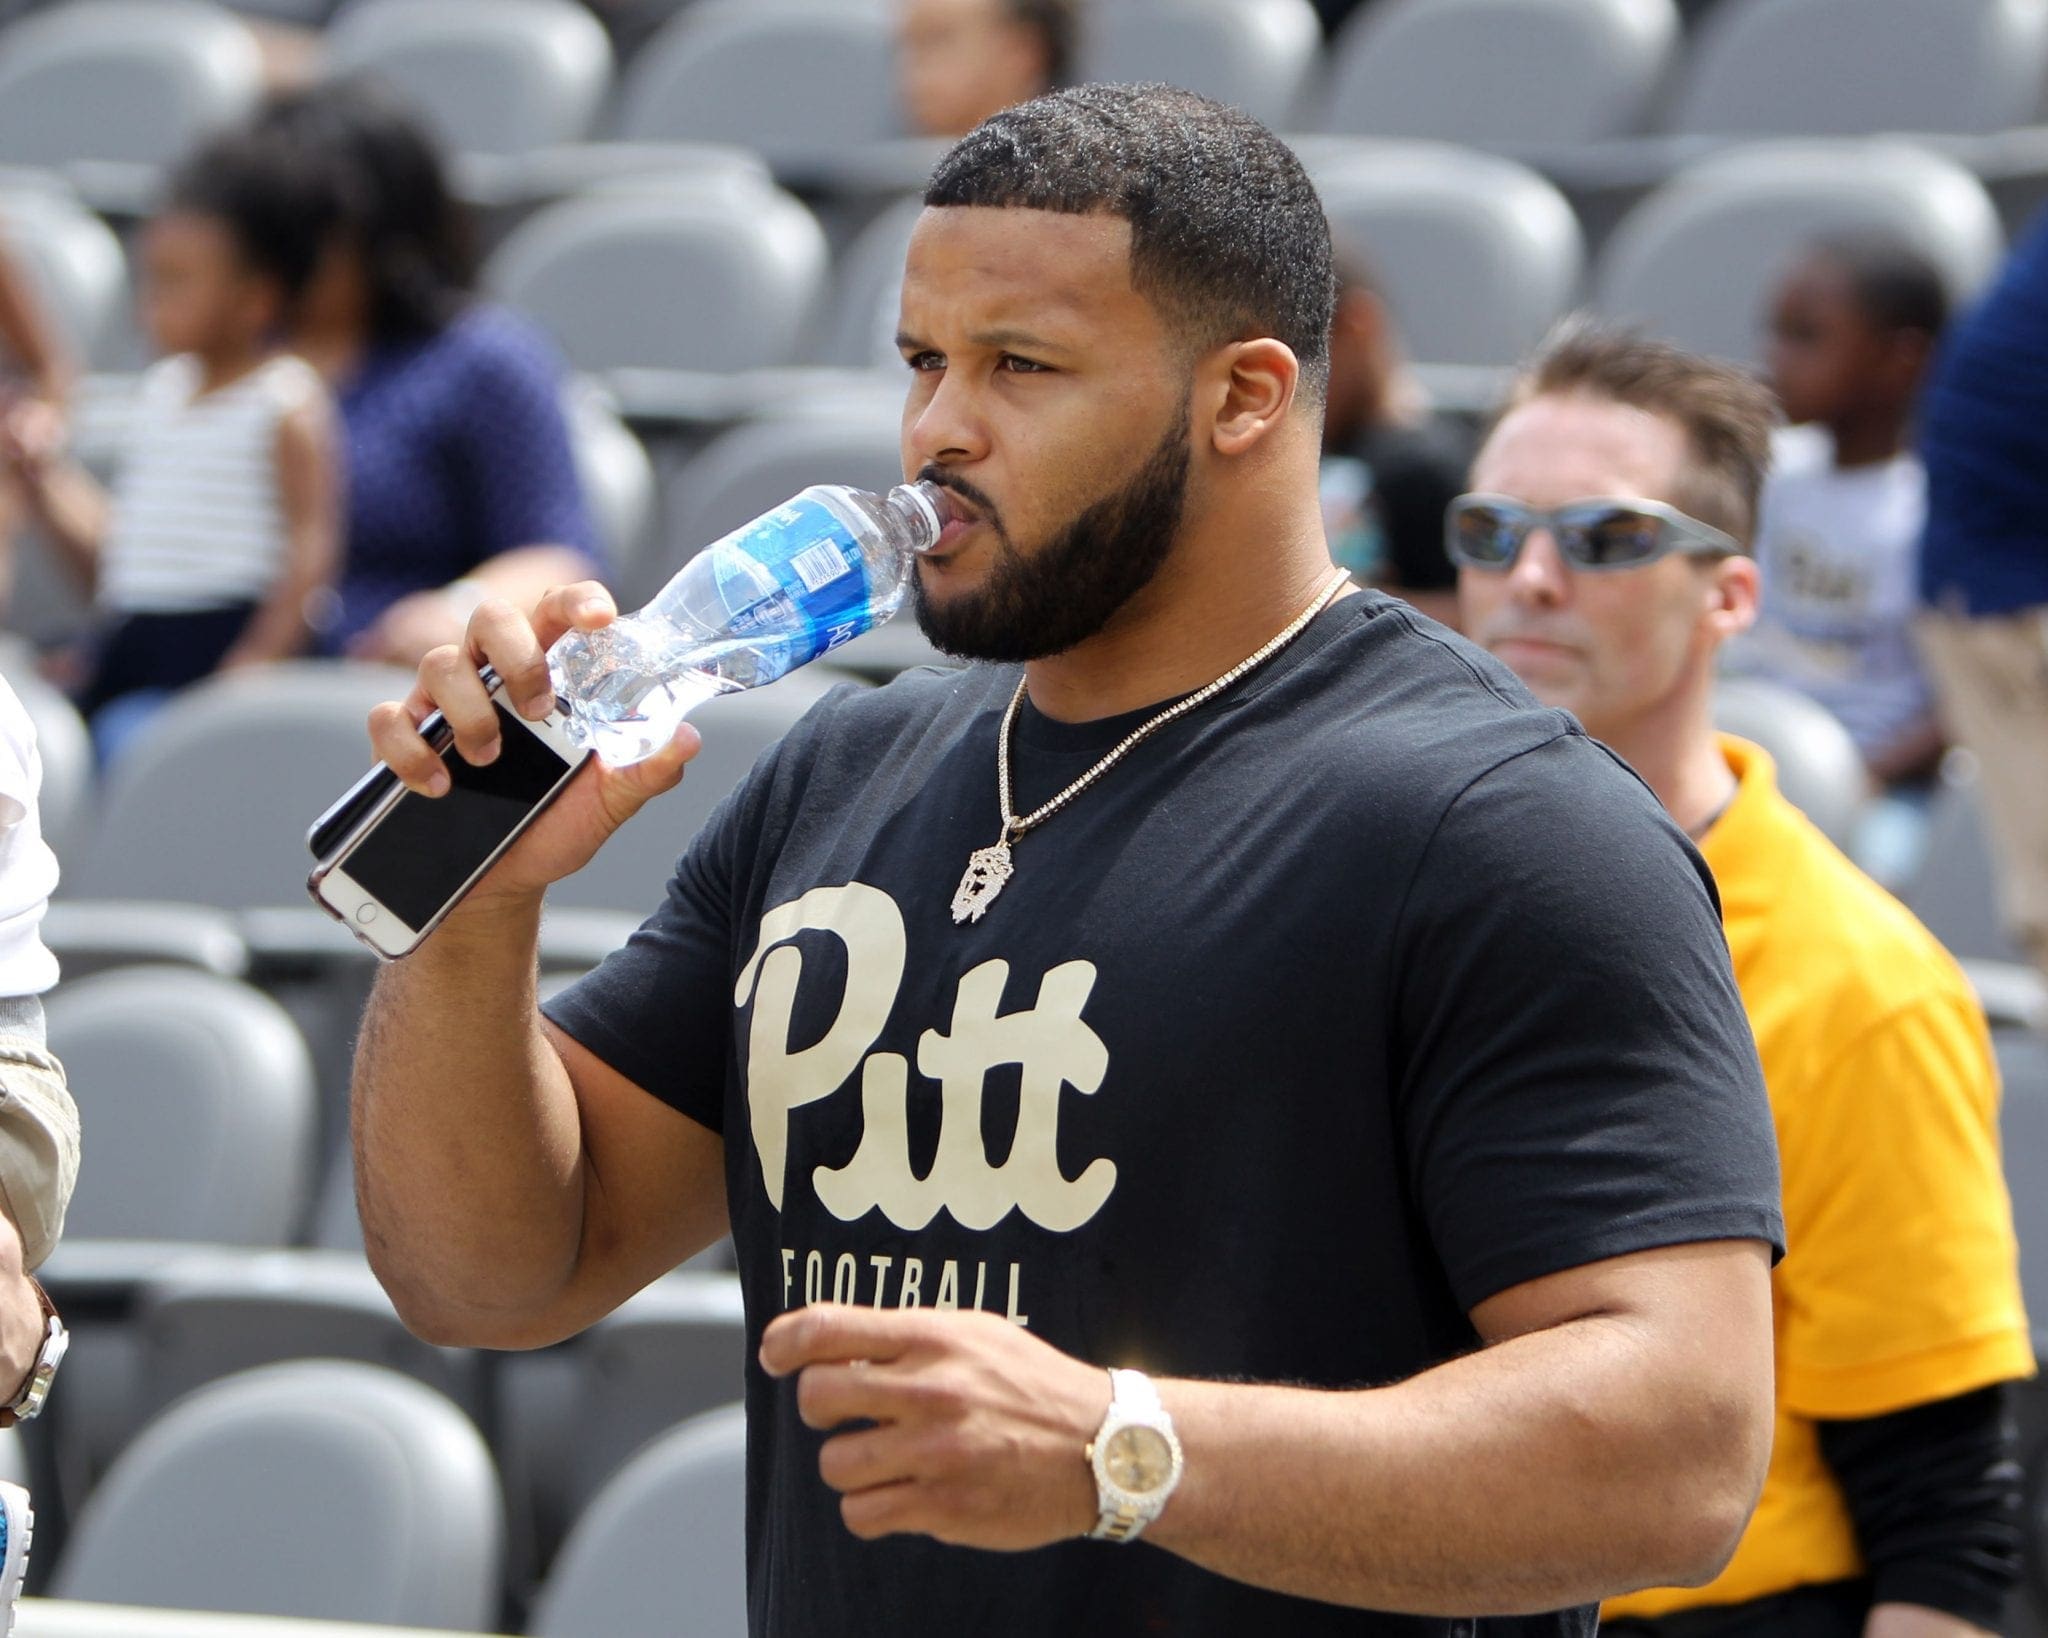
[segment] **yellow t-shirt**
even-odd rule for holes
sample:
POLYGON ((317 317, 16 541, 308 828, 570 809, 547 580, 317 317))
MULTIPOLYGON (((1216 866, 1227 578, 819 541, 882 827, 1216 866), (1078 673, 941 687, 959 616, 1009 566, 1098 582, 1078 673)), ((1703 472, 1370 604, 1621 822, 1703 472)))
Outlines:
POLYGON ((1690 1607, 1737 1603, 1862 1573, 1863 1566, 1843 1497, 1820 1453, 1814 1420, 1875 1417, 2031 1374, 2034 1366, 1997 1132, 1998 1081, 1983 1014, 1958 966, 1916 919, 1853 865, 1778 792, 1771 758, 1753 744, 1724 736, 1721 745, 1740 787, 1701 845, 1719 887, 1733 967, 1759 1049, 1780 1147, 1787 1253, 1773 1275, 1777 1410, 1774 1447, 1760 1502, 1729 1567, 1705 1589, 1654 1589, 1609 1602, 1606 1618, 1652 1618, 1690 1607))

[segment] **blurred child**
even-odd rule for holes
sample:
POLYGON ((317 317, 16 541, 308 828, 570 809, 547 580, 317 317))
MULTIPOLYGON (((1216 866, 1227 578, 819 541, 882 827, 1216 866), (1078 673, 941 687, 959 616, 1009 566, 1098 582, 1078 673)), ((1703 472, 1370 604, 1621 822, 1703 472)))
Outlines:
POLYGON ((337 501, 330 406, 320 378, 305 363, 278 351, 281 331, 327 236, 318 195, 246 136, 217 139, 179 167, 142 239, 142 320, 164 358, 144 374, 110 499, 79 465, 54 454, 12 423, 0 424, 0 443, 32 517, 93 595, 101 618, 80 697, 104 761, 172 691, 218 670, 285 658, 306 646, 312 614, 336 567, 337 501))
POLYGON ((1924 473, 1908 442, 1915 402, 1948 306, 1940 272, 1924 256, 1892 238, 1859 236, 1823 239, 1807 248, 1782 278, 1771 301, 1767 368, 1791 426, 1779 435, 1761 505, 1756 552, 1762 571, 1761 615, 1756 630, 1731 658, 1731 668, 1777 680, 1817 700, 1845 723, 1875 785, 1883 788, 1931 776, 1944 745, 1932 697, 1912 640, 1918 544, 1926 509, 1924 473))

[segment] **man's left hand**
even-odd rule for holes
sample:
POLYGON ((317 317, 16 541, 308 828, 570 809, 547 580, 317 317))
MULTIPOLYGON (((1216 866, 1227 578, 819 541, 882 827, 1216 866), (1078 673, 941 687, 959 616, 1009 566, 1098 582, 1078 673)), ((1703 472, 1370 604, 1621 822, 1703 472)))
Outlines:
POLYGON ((1083 1454, 1108 1408, 1111 1387, 1106 1370, 1071 1358, 1002 1317, 975 1311, 887 1310, 817 1303, 775 1318, 765 1330, 759 1359, 771 1376, 797 1375, 797 1406, 805 1424, 822 1431, 846 1428, 825 1441, 818 1460, 823 1479, 842 1494, 841 1515, 852 1534, 867 1540, 895 1533, 920 1533, 951 1544, 1020 1551, 1087 1534, 1097 1521, 1097 1490, 1083 1454))

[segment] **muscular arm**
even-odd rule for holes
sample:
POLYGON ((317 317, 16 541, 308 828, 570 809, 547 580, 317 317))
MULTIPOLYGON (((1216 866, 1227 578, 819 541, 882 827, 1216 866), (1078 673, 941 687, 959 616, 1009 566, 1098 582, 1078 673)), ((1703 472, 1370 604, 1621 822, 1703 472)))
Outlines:
MULTIPOLYGON (((1649 1584, 1704 1583, 1728 1560, 1753 1507, 1769 1452, 1772 1386, 1767 1251, 1760 1243, 1725 1241, 1632 1254, 1530 1282, 1486 1301, 1472 1316, 1489 1346, 1394 1386, 1346 1392, 1178 1380, 1159 1384, 1187 1455, 1184 1480, 1145 1539, 1228 1577, 1325 1602, 1429 1615, 1509 1614, 1562 1608, 1649 1584)), ((821 1429, 874 1420, 826 1441, 819 1463, 851 1530, 865 1538, 907 1530, 986 1547, 1020 1548, 1084 1534, 1096 1517, 1093 1483, 1079 1457, 1108 1404, 1107 1376, 991 1315, 881 1312, 819 1305, 778 1317, 763 1336, 762 1361, 775 1374, 802 1371, 797 1403, 806 1422, 821 1429)))
POLYGON ((1699 1584, 1716 1574, 1735 1547, 1759 1489, 1769 1446, 1771 1368, 1766 1251, 1753 1243, 1715 1243, 1632 1256, 1522 1286, 1484 1304, 1474 1317, 1490 1346, 1393 1387, 1350 1395, 1175 1382, 1164 1393, 1189 1454, 1188 1476, 1150 1538, 1228 1576, 1321 1599, 1425 1614, 1522 1613, 1551 1610, 1648 1584, 1699 1584))
POLYGON ((110 504, 105 492, 83 467, 60 457, 44 460, 11 448, 8 453, 25 499, 27 514, 54 547, 59 560, 84 592, 90 593, 98 584, 100 552, 110 521, 110 504))
POLYGON ((626 1082, 538 1017, 533 979, 538 903, 504 904, 453 918, 413 956, 381 972, 358 1047, 353 1114, 359 1208, 370 1260, 410 1326, 437 1342, 501 1347, 538 1346, 576 1332, 724 1231, 722 1149, 717 1137, 626 1082))
MULTIPOLYGON (((434 1342, 507 1348, 538 1346, 574 1333, 725 1230, 722 1140, 657 1100, 541 1019, 536 1006, 536 951, 543 888, 581 865, 646 800, 675 784, 697 740, 686 728, 672 747, 628 769, 588 765, 446 922, 410 956, 379 974, 357 1050, 352 1112, 358 1203, 371 1263, 410 1327, 434 1342)), ((373 712, 372 743, 410 789, 436 795, 446 776, 416 726, 436 705, 447 714, 458 752, 477 763, 495 756, 496 717, 475 672, 479 660, 491 660, 528 716, 542 715, 551 701, 543 645, 568 626, 609 619, 610 601, 590 584, 550 593, 533 627, 501 602, 484 605, 471 623, 471 647, 430 655, 414 696, 373 712)))

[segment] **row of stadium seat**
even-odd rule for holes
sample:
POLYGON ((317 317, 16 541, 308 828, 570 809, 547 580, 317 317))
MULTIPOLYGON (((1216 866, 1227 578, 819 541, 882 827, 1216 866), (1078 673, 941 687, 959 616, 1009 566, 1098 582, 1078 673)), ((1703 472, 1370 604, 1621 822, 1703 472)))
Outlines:
MULTIPOLYGON (((98 1483, 37 1573, 61 1599, 186 1611, 220 1611, 468 1632, 523 1631, 535 1638, 714 1638, 744 1630, 744 1414, 736 1403, 663 1419, 602 1489, 579 1501, 574 1527, 542 1585, 507 1584, 520 1552, 493 1453, 470 1414, 443 1393, 385 1365, 284 1347, 273 1362, 220 1375, 181 1397, 140 1433, 98 1483)), ((98 1631, 132 1638, 154 1627, 110 1613, 98 1631)), ((43 1630, 32 1604, 24 1636, 43 1630)))
MULTIPOLYGON (((1584 180, 1648 179, 1703 144, 1735 136, 1942 132, 1987 173, 2041 172, 2037 126, 2048 69, 2048 12, 2031 0, 1721 0, 1689 44, 1674 0, 1377 0, 1361 9, 1326 52, 1309 0, 1099 0, 1089 11, 1078 72, 1089 79, 1163 78, 1241 105, 1282 130, 1454 141, 1536 157, 1584 180)), ((930 161, 929 145, 904 143, 895 87, 893 21, 887 0, 696 0, 660 31, 617 82, 605 32, 575 0, 351 0, 323 35, 329 70, 374 72, 414 97, 487 193, 545 184, 569 148, 594 148, 567 163, 570 175, 644 166, 650 144, 733 142, 764 154, 785 178, 826 186, 901 185, 930 161)), ((151 171, 207 126, 235 119, 262 91, 261 53, 240 18, 203 0, 69 0, 37 10, 0 33, 0 163, 68 169, 101 201, 134 205, 151 171)))
MULTIPOLYGON (((1519 358, 1578 300, 1706 351, 1744 359, 1755 355, 1767 288, 1792 251, 1813 233, 1852 228, 1894 232, 1932 257, 1961 301, 1988 279, 2003 252, 2004 232, 1984 187, 1955 161, 1897 138, 1746 145, 1689 165, 1629 210, 1589 265, 1584 231, 1562 193, 1531 169, 1498 156, 1436 144, 1317 139, 1303 148, 1338 235, 1370 257, 1416 361, 1453 377, 1450 398, 1489 399, 1496 371, 1519 358), (1481 375, 1459 392, 1455 372, 1476 367, 1481 375)), ((822 394, 818 370, 892 366, 896 290, 918 202, 914 194, 884 206, 834 258, 819 220, 795 197, 746 170, 707 165, 584 190, 527 216, 495 250, 483 271, 487 289, 548 327, 576 369, 603 378, 632 419, 716 423, 822 394)), ((117 239, 87 209, 50 187, 0 185, 0 220, 68 340, 102 368, 134 368, 139 347, 125 327, 127 278, 117 239)))

